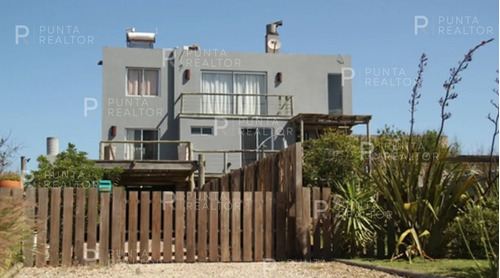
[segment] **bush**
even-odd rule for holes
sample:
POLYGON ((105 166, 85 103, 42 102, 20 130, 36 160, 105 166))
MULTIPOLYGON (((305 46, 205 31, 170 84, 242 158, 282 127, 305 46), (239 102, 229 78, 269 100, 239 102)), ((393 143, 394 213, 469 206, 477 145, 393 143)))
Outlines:
POLYGON ((4 273, 10 266, 18 262, 22 261, 21 242, 27 238, 33 231, 33 223, 30 223, 28 219, 23 215, 23 211, 27 206, 31 206, 34 204, 28 204, 24 199, 16 199, 10 196, 0 197, 0 275, 4 273))
POLYGON ((462 258, 472 258, 469 252, 464 239, 460 231, 459 221, 473 256, 482 259, 486 258, 486 253, 483 240, 485 240, 482 230, 487 233, 491 241, 493 249, 498 250, 499 246, 499 203, 498 194, 493 193, 486 197, 483 202, 470 202, 459 217, 452 223, 445 233, 445 237, 449 242, 447 246, 449 257, 462 258))
POLYGON ((110 179, 115 185, 119 184, 119 180, 123 169, 116 167, 112 169, 105 169, 98 167, 94 161, 87 159, 87 153, 76 149, 75 145, 69 143, 67 149, 57 155, 54 162, 50 163, 45 156, 38 157, 38 170, 32 172, 27 179, 27 183, 36 187, 96 187, 99 180, 104 179, 110 179))
POLYGON ((332 129, 329 129, 318 139, 304 141, 304 162, 303 166, 304 184, 307 186, 329 187, 335 190, 334 184, 339 183, 344 184, 353 179, 357 179, 358 171, 362 164, 361 151, 361 147, 359 141, 354 137, 332 129))
POLYGON ((21 179, 20 175, 16 173, 12 172, 7 172, 0 175, 0 180, 5 180, 20 181, 21 179))

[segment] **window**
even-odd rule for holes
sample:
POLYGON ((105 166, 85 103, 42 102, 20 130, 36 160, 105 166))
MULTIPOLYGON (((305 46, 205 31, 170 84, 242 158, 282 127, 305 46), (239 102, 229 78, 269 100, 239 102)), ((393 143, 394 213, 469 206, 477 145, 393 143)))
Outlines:
POLYGON ((159 96, 159 69, 145 69, 127 68, 127 96, 159 96))
POLYGON ((342 78, 341 74, 329 74, 328 77, 328 108, 329 114, 340 115, 342 114, 342 89, 343 91, 342 84, 342 78))
POLYGON ((208 94, 202 97, 201 102, 201 113, 210 114, 225 114, 248 115, 258 115, 267 114, 267 97, 255 95, 263 95, 267 94, 266 73, 250 73, 228 72, 202 72, 202 92, 208 94))
POLYGON ((283 135, 274 135, 274 129, 270 128, 241 128, 241 142, 242 150, 250 150, 256 152, 242 152, 242 167, 250 163, 255 162, 259 158, 261 158, 261 154, 257 153, 257 151, 268 150, 278 150, 283 149, 286 143, 283 135))
POLYGON ((158 130, 136 129, 126 129, 126 140, 133 141, 143 141, 136 143, 126 144, 125 153, 125 159, 130 160, 159 160, 159 144, 155 143, 143 143, 146 141, 158 141, 158 130))
POLYGON ((206 127, 208 126, 202 127, 204 126, 200 127, 192 126, 191 129, 191 134, 196 135, 213 135, 213 127, 206 127))

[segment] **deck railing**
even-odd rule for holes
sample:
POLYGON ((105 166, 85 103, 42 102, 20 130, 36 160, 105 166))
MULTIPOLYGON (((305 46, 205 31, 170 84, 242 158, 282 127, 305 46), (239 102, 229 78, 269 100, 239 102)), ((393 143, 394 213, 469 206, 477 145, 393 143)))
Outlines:
POLYGON ((161 145, 176 146, 177 148, 177 159, 182 161, 186 160, 190 161, 193 160, 193 149, 191 141, 169 140, 157 140, 151 141, 129 140, 109 140, 100 142, 99 160, 160 160, 161 156, 161 145), (123 147, 117 151, 116 147, 121 145, 123 147))
POLYGON ((293 96, 289 95, 248 94, 241 94, 203 93, 181 93, 175 104, 176 115, 201 116, 207 115, 214 116, 262 116, 285 117, 289 117, 293 115, 293 96))

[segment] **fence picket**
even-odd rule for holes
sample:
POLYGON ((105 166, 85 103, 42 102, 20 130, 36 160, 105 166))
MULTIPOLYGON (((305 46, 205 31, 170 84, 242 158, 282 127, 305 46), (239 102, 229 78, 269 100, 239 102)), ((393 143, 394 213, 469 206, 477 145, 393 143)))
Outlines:
MULTIPOLYGON (((311 192, 310 188, 304 187, 306 188, 302 188, 302 222, 300 229, 301 232, 305 234, 305 238, 301 241, 300 245, 302 248, 302 256, 307 260, 311 260, 311 215, 310 211, 311 205, 311 192)), ((298 220, 297 224, 301 223, 298 220)))
POLYGON ((331 192, 330 188, 322 188, 322 199, 327 206, 322 219, 322 226, 323 248, 323 258, 328 260, 332 258, 332 254, 333 254, 331 245, 332 241, 331 237, 332 231, 332 220, 331 213, 332 215, 331 206, 331 192))
POLYGON ((137 262, 137 242, 138 208, 138 192, 136 191, 129 192, 128 207, 128 262, 133 263, 137 262))
MULTIPOLYGON (((26 198, 27 206, 24 211, 24 215, 26 218, 30 226, 35 224, 34 217, 35 208, 36 204, 36 188, 28 188, 26 191, 26 198)), ((23 255, 25 259, 24 264, 25 267, 32 267, 34 263, 33 251, 34 235, 32 232, 29 237, 23 242, 23 255)))
POLYGON ((173 220, 173 192, 164 192, 163 196, 164 200, 164 217, 163 240, 163 262, 167 263, 172 262, 172 242, 173 220))
POLYGON ((84 252, 85 230, 85 188, 80 187, 76 189, 76 196, 75 219, 75 245, 74 249, 75 257, 75 263, 78 265, 83 265, 84 261, 84 252))
POLYGON ((62 254, 62 261, 61 259, 62 266, 71 266, 72 262, 72 253, 73 219, 73 188, 64 188, 63 193, 63 225, 62 254))
POLYGON ((276 233, 275 237, 276 241, 276 260, 282 260, 286 258, 286 238, 287 240, 286 233, 287 229, 286 228, 286 197, 287 199, 286 193, 282 192, 276 192, 276 233))
POLYGON ((110 217, 110 192, 99 192, 100 198, 100 212, 99 235, 99 265, 108 265, 109 261, 109 237, 110 231, 109 233, 110 217))
POLYGON ((50 209, 50 240, 49 259, 50 265, 55 267, 59 266, 59 258, 60 252, 59 248, 60 232, 60 224, 61 216, 60 218, 61 202, 61 192, 60 188, 51 188, 50 209))
POLYGON ((152 215, 151 224, 152 228, 151 232, 152 244, 152 253, 151 257, 153 262, 159 262, 161 254, 161 219, 161 191, 154 191, 152 194, 152 215))
POLYGON ((35 261, 37 267, 44 267, 46 264, 46 255, 47 229, 48 205, 49 201, 48 196, 48 188, 38 188, 38 209, 36 218, 37 224, 37 231, 38 231, 36 239, 36 263, 35 261))
POLYGON ((186 221, 186 262, 191 263, 195 262, 195 252, 196 244, 195 246, 196 212, 196 192, 187 192, 186 221))
POLYGON ((183 191, 176 191, 175 210, 175 262, 183 262, 184 260, 184 215, 185 204, 184 197, 185 195, 183 191))
POLYGON ((221 203, 220 212, 220 246, 221 254, 220 254, 222 262, 226 262, 230 261, 229 238, 229 210, 231 209, 230 205, 229 196, 229 192, 224 190, 221 194, 221 198, 220 205, 221 203))
POLYGON ((85 265, 95 265, 97 258, 96 244, 97 240, 97 236, 98 202, 98 193, 97 188, 90 188, 88 191, 88 213, 87 217, 88 221, 87 226, 87 248, 85 253, 86 257, 86 260, 84 256, 85 265))
POLYGON ((253 205, 252 200, 252 193, 253 192, 249 191, 244 192, 243 209, 243 262, 251 262, 252 260, 252 209, 253 205))
POLYGON ((124 249, 122 245, 121 246, 122 222, 125 216, 122 216, 122 205, 125 200, 122 195, 123 189, 119 187, 114 187, 112 191, 112 206, 111 219, 112 223, 111 228, 111 254, 113 263, 119 262, 123 256, 124 249))
POLYGON ((273 234, 274 229, 273 220, 274 211, 273 196, 273 192, 265 192, 265 211, 264 218, 265 216, 264 225, 265 232, 264 243, 265 248, 264 253, 264 258, 269 259, 273 258, 274 254, 273 249, 274 245, 273 234))
POLYGON ((321 188, 317 187, 312 187, 312 222, 313 242, 312 257, 316 259, 321 259, 321 240, 320 217, 319 213, 320 205, 319 201, 321 201, 321 191, 320 193, 321 188))
POLYGON ((218 262, 218 238, 219 234, 218 227, 218 211, 219 213, 218 204, 218 192, 210 192, 209 195, 209 262, 218 262))
POLYGON ((257 190, 254 194, 254 261, 258 262, 262 261, 263 257, 263 193, 257 190))
POLYGON ((237 262, 241 261, 241 194, 238 190, 238 192, 232 192, 231 213, 231 254, 233 262, 237 262))
POLYGON ((208 214, 208 208, 207 195, 208 193, 204 191, 199 191, 199 200, 198 225, 198 262, 207 262, 207 228, 208 220, 207 222, 208 214))

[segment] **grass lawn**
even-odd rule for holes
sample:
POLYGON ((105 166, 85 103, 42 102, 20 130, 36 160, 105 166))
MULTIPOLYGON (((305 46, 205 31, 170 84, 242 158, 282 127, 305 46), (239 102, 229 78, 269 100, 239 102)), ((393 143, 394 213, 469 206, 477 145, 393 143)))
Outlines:
MULTIPOLYGON (((402 269, 414 272, 456 277, 479 277, 476 265, 473 260, 465 259, 441 259, 433 261, 418 259, 414 259, 411 265, 407 260, 400 259, 392 262, 388 260, 366 259, 360 258, 362 259, 353 259, 352 261, 369 264, 372 264, 378 266, 398 269, 402 269)), ((488 270, 488 262, 485 260, 478 260, 483 276, 490 277, 488 270)))

